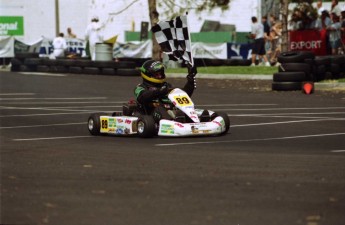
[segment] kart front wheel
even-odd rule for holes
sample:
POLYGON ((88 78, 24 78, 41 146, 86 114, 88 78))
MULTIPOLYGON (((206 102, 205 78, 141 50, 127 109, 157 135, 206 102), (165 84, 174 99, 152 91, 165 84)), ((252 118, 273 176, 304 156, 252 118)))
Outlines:
POLYGON ((215 112, 212 116, 212 118, 214 118, 218 116, 222 117, 224 121, 225 125, 225 130, 220 134, 222 135, 226 134, 229 131, 230 127, 230 120, 227 114, 228 113, 220 112, 215 112))
POLYGON ((155 122, 152 116, 144 115, 140 115, 137 121, 137 132, 139 137, 148 138, 155 136, 156 130, 155 122))

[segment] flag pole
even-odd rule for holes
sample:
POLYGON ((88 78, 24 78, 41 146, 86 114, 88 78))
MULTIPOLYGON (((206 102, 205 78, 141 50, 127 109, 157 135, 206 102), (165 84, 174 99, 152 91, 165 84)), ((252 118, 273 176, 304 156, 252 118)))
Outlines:
POLYGON ((194 62, 192 49, 192 45, 191 41, 192 43, 190 32, 188 20, 188 10, 186 13, 186 17, 188 32, 188 37, 190 41, 190 48, 191 60, 191 64, 192 68, 194 66, 194 62))

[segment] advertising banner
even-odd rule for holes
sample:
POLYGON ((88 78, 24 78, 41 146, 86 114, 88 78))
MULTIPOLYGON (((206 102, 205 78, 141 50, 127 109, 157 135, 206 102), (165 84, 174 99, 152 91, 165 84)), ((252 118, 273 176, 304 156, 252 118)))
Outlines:
POLYGON ((207 43, 195 42, 197 43, 192 43, 192 54, 194 58, 201 58, 220 59, 227 59, 227 43, 207 43))
POLYGON ((326 30, 300 30, 296 31, 291 31, 289 32, 290 38, 290 42, 289 49, 293 51, 311 51, 315 53, 317 55, 325 55, 327 54, 326 45, 326 30))
POLYGON ((7 58, 14 57, 14 39, 13 37, 9 37, 0 40, 0 57, 3 58, 7 58))
POLYGON ((139 43, 134 42, 124 43, 115 43, 114 47, 114 51, 113 54, 114 58, 148 58, 152 57, 152 40, 148 40, 144 42, 137 42, 139 43))
POLYGON ((0 16, 0 36, 23 36, 24 34, 24 26, 23 17, 21 16, 0 16))

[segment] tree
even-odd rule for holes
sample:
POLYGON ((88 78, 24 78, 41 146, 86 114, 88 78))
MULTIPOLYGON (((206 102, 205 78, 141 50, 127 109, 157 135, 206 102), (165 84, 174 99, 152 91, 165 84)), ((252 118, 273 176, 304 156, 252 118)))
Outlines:
POLYGON ((281 46, 282 52, 284 52, 288 51, 288 41, 289 43, 288 36, 288 17, 289 9, 288 11, 289 0, 280 0, 281 6, 282 24, 282 42, 281 46))
MULTIPOLYGON (((219 6, 223 11, 229 7, 230 0, 209 0, 199 1, 181 0, 177 1, 169 0, 148 0, 149 9, 149 13, 151 26, 154 26, 159 20, 159 14, 157 10, 157 6, 168 9, 162 14, 168 18, 173 18, 179 15, 184 14, 190 10, 195 10, 199 12, 206 10, 211 10, 219 6)), ((153 34, 152 39, 153 46, 152 51, 152 58, 156 60, 161 60, 160 52, 160 48, 155 39, 153 34)))

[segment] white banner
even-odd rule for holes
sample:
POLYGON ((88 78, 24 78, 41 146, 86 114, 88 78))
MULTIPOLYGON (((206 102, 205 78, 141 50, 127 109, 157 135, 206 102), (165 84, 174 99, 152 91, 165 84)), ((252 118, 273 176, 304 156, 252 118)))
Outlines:
MULTIPOLYGON (((83 56, 85 56, 85 53, 86 41, 81 39, 75 38, 64 38, 66 39, 67 49, 68 52, 77 54, 83 56)), ((52 43, 53 39, 48 38, 44 37, 42 43, 40 47, 40 52, 39 50, 40 57, 47 57, 53 52, 53 48, 52 43)))
POLYGON ((14 38, 12 37, 6 37, 8 38, 1 39, 0 42, 0 57, 3 58, 7 58, 14 57, 14 38))
POLYGON ((192 43, 192 54, 194 58, 202 58, 221 59, 227 59, 227 43, 208 43, 194 42, 196 43, 192 43))
POLYGON ((114 58, 151 58, 152 56, 152 40, 148 40, 144 42, 139 42, 119 43, 115 43, 114 47, 114 51, 113 54, 114 58))

